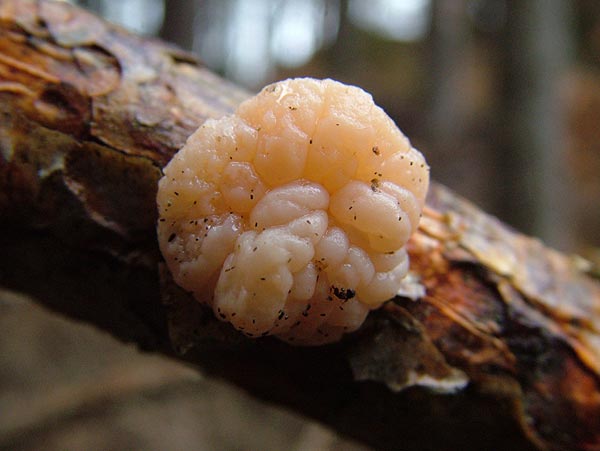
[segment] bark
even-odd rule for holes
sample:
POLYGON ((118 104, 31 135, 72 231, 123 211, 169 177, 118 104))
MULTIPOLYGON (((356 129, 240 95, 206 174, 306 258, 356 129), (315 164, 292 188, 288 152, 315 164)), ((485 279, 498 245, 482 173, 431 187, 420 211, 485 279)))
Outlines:
POLYGON ((205 372, 237 384, 257 396, 311 416, 376 448, 413 450, 600 449, 600 284, 597 272, 583 261, 551 250, 537 240, 517 233, 440 185, 433 184, 419 232, 410 241, 411 276, 400 295, 372 314, 361 330, 337 344, 314 348, 295 348, 271 338, 247 340, 171 283, 161 261, 155 239, 155 191, 161 169, 190 133, 207 118, 228 113, 249 94, 208 72, 191 56, 165 44, 132 36, 69 4, 1 0, 0 11, 0 285, 27 292, 58 312, 89 321, 123 340, 135 342, 142 348, 188 362, 205 372))

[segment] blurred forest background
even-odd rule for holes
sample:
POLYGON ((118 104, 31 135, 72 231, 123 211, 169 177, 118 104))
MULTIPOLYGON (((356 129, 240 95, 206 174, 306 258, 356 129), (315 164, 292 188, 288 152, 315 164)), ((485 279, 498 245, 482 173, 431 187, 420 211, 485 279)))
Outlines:
POLYGON ((429 159, 434 179, 449 186, 508 223, 564 251, 581 253, 592 259, 600 243, 600 5, 597 0, 205 0, 190 1, 174 0, 79 0, 81 4, 139 33, 159 36, 197 54, 211 69, 255 92, 270 81, 295 76, 329 77, 360 86, 369 92, 429 159))
MULTIPOLYGON (((140 34, 161 37, 197 54, 211 69, 253 91, 274 80, 295 76, 329 77, 357 85, 372 93, 375 99, 428 158, 434 179, 446 184, 499 218, 563 251, 576 252, 600 264, 600 1, 594 0, 172 0, 83 0, 72 1, 140 34)), ((0 449, 83 449, 358 450, 362 449, 314 423, 256 401, 226 385, 205 379, 192 370, 158 357, 143 355, 90 327, 55 316, 21 295, 0 290, 0 327, 4 332, 0 353, 0 449)))

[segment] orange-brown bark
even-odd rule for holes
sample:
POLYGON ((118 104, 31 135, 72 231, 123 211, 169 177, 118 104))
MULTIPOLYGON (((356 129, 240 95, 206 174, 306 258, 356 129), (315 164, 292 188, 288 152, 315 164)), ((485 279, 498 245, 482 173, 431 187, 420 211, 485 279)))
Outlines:
POLYGON ((536 240, 516 233, 440 185, 433 184, 419 231, 410 242, 411 276, 400 295, 370 317, 362 329, 339 344, 317 348, 294 348, 270 338, 248 341, 172 284, 160 261, 155 240, 155 194, 162 167, 202 121, 228 113, 248 94, 205 70, 193 57, 163 43, 138 38, 109 25, 84 11, 63 3, 0 0, 0 284, 32 293, 42 302, 66 314, 91 321, 119 337, 193 363, 205 371, 238 384, 258 396, 295 408, 381 449, 600 449, 600 284, 583 261, 554 252, 536 240))

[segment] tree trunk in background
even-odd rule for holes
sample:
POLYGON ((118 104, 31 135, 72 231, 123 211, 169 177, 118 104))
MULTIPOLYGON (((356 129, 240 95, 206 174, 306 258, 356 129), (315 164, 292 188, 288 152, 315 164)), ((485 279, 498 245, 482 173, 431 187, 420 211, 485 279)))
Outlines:
POLYGON ((178 0, 169 0, 165 2, 165 18, 160 33, 160 37, 168 41, 177 45, 187 51, 191 51, 194 43, 195 31, 194 27, 195 23, 196 12, 199 6, 200 1, 178 0))
POLYGON ((118 337, 191 364, 205 372, 238 385, 254 395, 318 419, 336 429, 378 449, 431 450, 600 450, 600 284, 597 269, 543 246, 538 240, 520 235, 434 182, 419 228, 410 241, 411 273, 398 296, 370 315, 363 327, 336 345, 308 348, 293 347, 268 337, 250 341, 174 285, 162 263, 155 236, 157 182, 165 164, 204 120, 230 113, 249 94, 206 70, 190 55, 155 41, 136 37, 66 3, 0 0, 0 275, 0 285, 31 294, 43 304, 63 314, 91 322, 118 337))
POLYGON ((431 158, 433 173, 439 180, 450 185, 459 192, 464 194, 468 193, 479 205, 493 206, 494 191, 490 190, 488 176, 489 148, 480 146, 478 138, 473 135, 474 122, 482 117, 473 118, 473 101, 472 94, 477 89, 470 85, 473 81, 470 75, 473 71, 474 47, 467 10, 467 2, 462 0, 437 0, 432 4, 431 31, 429 38, 429 59, 427 67, 432 68, 426 72, 429 79, 429 112, 427 124, 427 137, 432 147, 428 152, 431 158))
POLYGON ((572 41, 570 21, 572 4, 559 0, 525 2, 512 0, 508 2, 508 17, 504 53, 505 87, 504 98, 504 117, 513 118, 505 126, 505 151, 497 156, 498 165, 503 169, 504 178, 498 187, 504 195, 502 208, 507 217, 513 217, 515 227, 538 235, 547 242, 562 249, 570 249, 573 241, 571 231, 573 224, 570 208, 572 204, 568 168, 566 160, 566 110, 563 85, 572 53, 572 41))
POLYGON ((349 6, 349 0, 339 0, 339 21, 337 37, 329 52, 331 56, 326 62, 327 70, 334 73, 343 73, 343 67, 352 66, 355 62, 356 57, 362 53, 357 48, 360 44, 352 35, 352 25, 350 21, 348 12, 349 6))
POLYGON ((465 93, 461 86, 461 78, 463 78, 470 33, 467 20, 466 10, 466 2, 453 0, 438 0, 433 3, 432 30, 431 74, 433 79, 432 88, 432 109, 430 117, 432 124, 430 129, 434 145, 440 149, 456 147, 459 139, 464 135, 465 125, 464 108, 462 108, 465 93))

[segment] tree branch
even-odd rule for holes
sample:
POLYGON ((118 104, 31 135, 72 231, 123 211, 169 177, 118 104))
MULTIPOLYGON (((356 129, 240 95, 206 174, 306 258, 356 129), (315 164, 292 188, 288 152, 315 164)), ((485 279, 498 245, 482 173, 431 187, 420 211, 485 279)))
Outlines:
POLYGON ((503 449, 600 449, 600 285, 584 262, 544 247, 539 241, 520 235, 441 186, 433 184, 420 228, 409 244, 412 276, 402 294, 371 315, 362 329, 338 344, 316 348, 295 348, 271 338, 247 340, 175 286, 162 265, 155 238, 155 192, 161 169, 192 131, 207 118, 227 114, 249 94, 208 72, 191 56, 164 43, 138 38, 66 3, 0 0, 0 284, 32 294, 41 302, 62 313, 91 322, 122 339, 191 363, 206 372, 237 384, 257 396, 296 409, 377 448, 414 450, 503 449))

